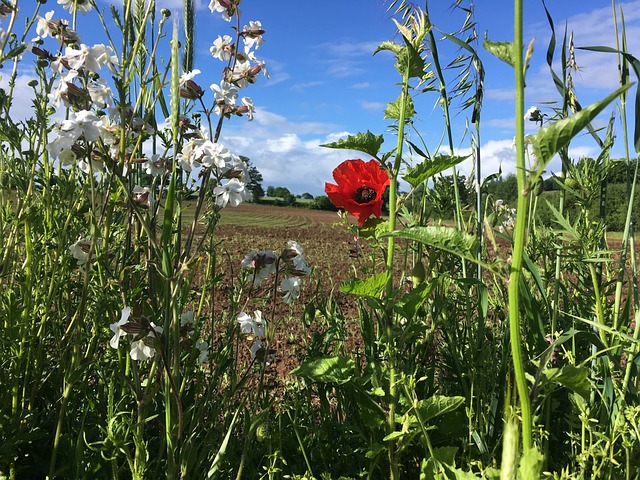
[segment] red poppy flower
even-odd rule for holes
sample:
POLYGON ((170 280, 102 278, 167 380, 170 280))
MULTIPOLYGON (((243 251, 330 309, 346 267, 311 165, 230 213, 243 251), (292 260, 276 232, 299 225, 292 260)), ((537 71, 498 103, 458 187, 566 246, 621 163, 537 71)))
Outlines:
POLYGON ((380 218, 383 199, 383 194, 390 181, 388 174, 385 170, 381 169, 379 161, 373 160, 366 162, 360 159, 345 160, 333 170, 333 177, 337 184, 325 183, 325 191, 333 204, 337 207, 342 208, 358 218, 358 225, 362 227, 364 223, 372 214, 380 218))

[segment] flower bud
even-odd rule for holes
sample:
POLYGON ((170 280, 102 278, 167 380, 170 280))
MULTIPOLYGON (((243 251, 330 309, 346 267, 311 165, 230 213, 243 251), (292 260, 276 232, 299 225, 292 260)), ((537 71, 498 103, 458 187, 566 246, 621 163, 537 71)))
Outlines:
POLYGON ((38 80, 34 79, 28 82, 28 86, 35 88, 38 84, 38 80))
POLYGON ((162 8, 161 11, 161 15, 162 13, 163 17, 167 18, 171 16, 171 14, 170 10, 166 8, 162 8))

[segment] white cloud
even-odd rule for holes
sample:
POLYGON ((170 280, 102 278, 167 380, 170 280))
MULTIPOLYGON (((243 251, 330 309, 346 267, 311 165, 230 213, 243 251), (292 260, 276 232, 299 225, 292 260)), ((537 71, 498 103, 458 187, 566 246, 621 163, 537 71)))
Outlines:
POLYGON ((372 111, 383 111, 386 105, 386 104, 382 102, 362 101, 360 104, 361 108, 365 110, 372 111))
MULTIPOLYGON (((33 108, 34 90, 27 84, 32 80, 37 80, 37 76, 33 73, 25 73, 17 75, 12 95, 13 100, 10 112, 11 118, 15 121, 23 120, 35 116, 33 108)), ((9 86, 8 84, 10 73, 0 72, 0 87, 8 92, 9 86)))

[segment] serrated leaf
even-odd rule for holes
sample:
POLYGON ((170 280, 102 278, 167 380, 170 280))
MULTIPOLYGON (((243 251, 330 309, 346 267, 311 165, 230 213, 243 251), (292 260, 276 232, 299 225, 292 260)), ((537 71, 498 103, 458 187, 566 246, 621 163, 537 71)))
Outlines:
POLYGON ((484 36, 483 46, 488 52, 492 54, 499 59, 505 62, 514 67, 515 63, 515 58, 516 54, 515 49, 515 44, 512 42, 496 42, 490 41, 486 35, 484 36))
POLYGON ((405 45, 396 55, 396 61, 395 68, 403 77, 407 73, 409 78, 422 78, 425 73, 425 62, 417 50, 405 36, 405 45))
MULTIPOLYGON (((402 99, 402 94, 393 102, 387 103, 387 106, 384 112, 384 119, 390 119, 399 120, 401 115, 402 99)), ((407 103, 404 116, 405 120, 406 121, 412 118, 416 113, 413 101, 410 95, 407 98, 407 103)))
POLYGON ((376 49, 373 54, 374 55, 381 51, 385 51, 386 50, 391 51, 396 54, 400 52, 403 47, 400 45, 392 41, 385 41, 379 45, 376 49))
POLYGON ((590 390, 590 384, 588 379, 589 371, 584 367, 579 367, 569 364, 559 368, 550 368, 545 370, 544 374, 547 380, 548 381, 562 385, 577 393, 582 396, 585 400, 589 400, 590 390))
POLYGON ((460 163, 469 158, 469 155, 465 156, 438 155, 431 158, 425 158, 423 162, 411 168, 409 168, 403 178, 406 181, 414 188, 421 184, 421 183, 437 174, 442 172, 460 163))
POLYGON ((354 150, 366 153, 372 157, 376 157, 384 140, 382 135, 375 135, 367 130, 367 133, 359 133, 355 135, 349 135, 347 138, 338 140, 339 141, 319 145, 322 147, 329 148, 354 150))
POLYGON ((414 317, 418 309, 425 301, 432 289, 432 285, 429 283, 423 283, 398 299, 394 306, 394 311, 399 314, 408 319, 410 319, 414 317))
POLYGON ((601 101, 597 102, 578 112, 572 117, 560 120, 545 128, 540 129, 533 139, 533 150, 536 158, 537 170, 536 178, 545 170, 546 166, 555 154, 563 148, 568 146, 572 138, 576 135, 594 119, 604 108, 621 94, 630 88, 631 84, 619 88, 601 101))
POLYGON ((496 271, 495 266, 477 259, 477 237, 458 230, 454 228, 441 226, 419 226, 407 228, 381 235, 384 236, 391 236, 419 242, 450 252, 492 271, 496 271))
POLYGON ((306 378, 318 383, 329 383, 344 384, 350 381, 354 376, 356 369, 355 362, 350 358, 338 356, 327 356, 310 359, 306 361, 291 371, 291 373, 297 376, 306 378))
POLYGON ((340 290, 344 293, 355 295, 373 297, 378 297, 385 287, 389 278, 389 273, 385 271, 384 273, 376 274, 364 280, 354 279, 346 281, 341 285, 340 290))
POLYGON ((389 231, 389 224, 388 220, 384 220, 380 218, 370 217, 359 230, 359 236, 364 239, 370 240, 379 238, 379 236, 389 231))
POLYGON ((465 402, 465 398, 460 396, 452 396, 452 397, 440 395, 435 395, 427 399, 419 401, 417 407, 422 421, 426 422, 431 419, 453 411, 462 406, 465 402))

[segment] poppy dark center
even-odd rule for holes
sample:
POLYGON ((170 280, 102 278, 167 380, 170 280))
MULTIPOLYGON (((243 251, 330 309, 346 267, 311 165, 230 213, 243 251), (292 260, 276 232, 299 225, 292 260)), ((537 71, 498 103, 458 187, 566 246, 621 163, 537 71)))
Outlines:
POLYGON ((372 201, 376 199, 376 190, 370 187, 366 186, 361 186, 356 190, 355 197, 355 201, 359 204, 364 204, 372 201))

